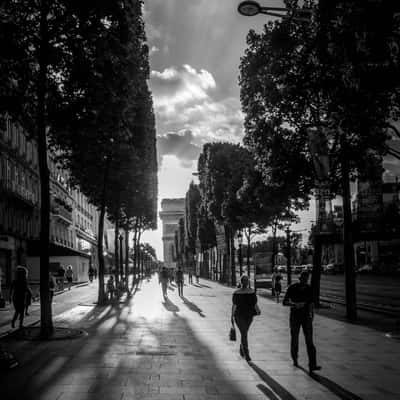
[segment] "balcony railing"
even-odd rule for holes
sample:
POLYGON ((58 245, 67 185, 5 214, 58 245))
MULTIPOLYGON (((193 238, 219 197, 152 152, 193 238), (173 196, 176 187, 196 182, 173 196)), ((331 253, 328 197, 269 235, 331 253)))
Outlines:
POLYGON ((15 182, 16 181, 0 179, 0 187, 4 190, 10 194, 23 201, 27 204, 31 206, 34 206, 38 204, 38 203, 33 192, 21 185, 15 182))

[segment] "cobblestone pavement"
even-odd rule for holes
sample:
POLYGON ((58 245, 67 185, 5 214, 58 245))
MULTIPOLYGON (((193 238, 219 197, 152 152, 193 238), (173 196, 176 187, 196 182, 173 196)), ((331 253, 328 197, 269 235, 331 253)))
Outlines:
POLYGON ((22 366, 1 374, 0 380, 1 399, 60 400, 124 399, 183 400, 201 400, 322 399, 377 399, 392 400, 400 398, 399 365, 400 343, 374 330, 321 316, 315 318, 315 340, 322 371, 311 378, 305 369, 307 365, 304 340, 300 340, 300 368, 293 367, 289 355, 288 309, 265 298, 259 299, 262 315, 256 318, 250 329, 250 350, 253 361, 248 364, 238 355, 238 342, 229 342, 230 309, 232 289, 203 279, 199 285, 185 286, 183 298, 178 297, 176 287, 170 289, 168 301, 163 301, 157 279, 143 282, 130 301, 97 308, 93 303, 96 297, 96 285, 80 288, 63 295, 72 306, 56 314, 55 325, 82 328, 88 332, 88 336, 72 340, 40 342, 25 342, 4 338, 2 343, 17 356, 22 366))

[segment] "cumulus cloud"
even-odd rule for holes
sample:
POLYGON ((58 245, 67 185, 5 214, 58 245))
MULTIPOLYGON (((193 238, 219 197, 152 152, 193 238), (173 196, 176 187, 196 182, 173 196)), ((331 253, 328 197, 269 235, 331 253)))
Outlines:
POLYGON ((180 151, 176 150, 173 154, 186 164, 191 160, 196 160, 204 142, 220 140, 238 142, 243 134, 243 116, 241 112, 239 100, 235 98, 225 98, 219 99, 218 87, 212 74, 204 69, 197 70, 189 65, 184 65, 180 67, 170 67, 160 71, 151 71, 151 83, 156 115, 160 157, 165 153, 168 144, 179 144, 177 148, 186 150, 180 151))
POLYGON ((159 163, 161 164, 163 156, 169 155, 173 155, 179 159, 182 166, 189 169, 192 165, 194 160, 198 160, 197 159, 201 151, 201 147, 194 143, 194 136, 190 130, 186 130, 178 133, 168 133, 164 135, 158 137, 157 141, 157 145, 158 153, 160 158, 159 163))

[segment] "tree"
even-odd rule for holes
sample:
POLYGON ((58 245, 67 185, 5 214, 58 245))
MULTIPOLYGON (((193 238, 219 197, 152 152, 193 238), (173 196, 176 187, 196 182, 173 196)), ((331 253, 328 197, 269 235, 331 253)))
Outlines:
MULTIPOLYGON (((149 74, 148 54, 142 17, 142 1, 123 1, 105 4, 101 3, 77 15, 79 22, 77 29, 80 39, 69 44, 73 60, 69 74, 65 77, 62 101, 53 107, 59 107, 64 118, 53 121, 58 133, 53 144, 61 151, 59 160, 71 171, 73 184, 79 185, 92 204, 96 205, 100 211, 98 243, 99 261, 99 303, 104 303, 104 262, 102 252, 103 222, 106 210, 115 222, 125 218, 133 188, 139 185, 139 174, 135 171, 148 171, 156 165, 150 156, 155 135, 151 96, 146 83, 149 74), (145 160, 148 166, 143 169, 145 160), (98 179, 100 171, 102 179, 98 179)), ((144 184, 146 192, 145 197, 150 193, 148 186, 144 184)))
MULTIPOLYGON (((289 19, 268 24, 261 35, 251 31, 248 36, 248 47, 241 63, 241 99, 245 114, 246 142, 256 151, 258 163, 264 167, 265 177, 278 186, 285 182, 294 183, 292 190, 309 191, 314 184, 326 183, 333 192, 338 192, 343 196, 345 222, 344 227, 346 271, 347 314, 350 319, 356 318, 355 299, 354 260, 352 254, 351 219, 349 180, 358 170, 363 159, 385 153, 385 126, 394 109, 393 99, 398 87, 389 88, 383 77, 379 77, 380 84, 375 86, 374 76, 387 70, 386 61, 392 75, 395 62, 388 46, 388 37, 394 34, 393 13, 384 19, 390 28, 384 29, 373 27, 370 18, 366 24, 364 17, 372 17, 371 9, 358 1, 333 3, 322 1, 318 10, 311 0, 304 7, 315 7, 316 16, 311 22, 301 23, 289 19), (312 147, 315 136, 325 137, 329 154, 329 167, 322 171, 311 168, 313 159, 318 162, 322 160, 312 147), (378 56, 373 50, 377 45, 383 47, 378 56), (371 67, 368 62, 377 63, 378 67, 371 67)), ((297 1, 287 1, 291 7, 297 7, 297 1)))
MULTIPOLYGON (((202 204, 206 214, 217 222, 224 225, 228 264, 230 267, 230 280, 232 285, 236 285, 236 279, 234 250, 234 243, 233 241, 235 232, 240 226, 240 221, 238 217, 241 213, 237 192, 242 187, 245 172, 249 167, 251 161, 249 152, 239 145, 228 143, 208 143, 203 146, 203 151, 199 157, 198 166, 202 204)), ((225 274, 228 271, 224 268, 225 274)))
MULTIPOLYGON (((12 1, 4 0, 0 7, 0 44, 2 48, 0 67, 0 115, 7 114, 21 125, 38 143, 38 151, 40 182, 41 214, 40 223, 40 287, 41 309, 41 335, 48 338, 53 332, 52 314, 49 287, 49 236, 50 214, 50 195, 49 172, 47 163, 48 151, 48 139, 55 136, 57 132, 53 130, 52 121, 62 118, 58 110, 52 106, 59 103, 64 89, 63 79, 69 71, 68 67, 72 62, 69 45, 71 41, 78 40, 76 33, 77 22, 76 13, 85 8, 85 4, 60 0, 54 1, 43 0, 38 3, 24 0, 12 1)), ((71 99, 64 99, 67 104, 71 99)))

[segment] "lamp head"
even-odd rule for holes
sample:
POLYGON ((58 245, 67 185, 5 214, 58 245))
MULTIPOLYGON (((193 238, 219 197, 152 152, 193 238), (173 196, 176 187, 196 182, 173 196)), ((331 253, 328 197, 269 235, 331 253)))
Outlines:
POLYGON ((261 7, 258 2, 249 0, 245 1, 243 1, 239 4, 238 8, 238 12, 242 15, 247 16, 254 16, 260 13, 261 11, 261 7))

